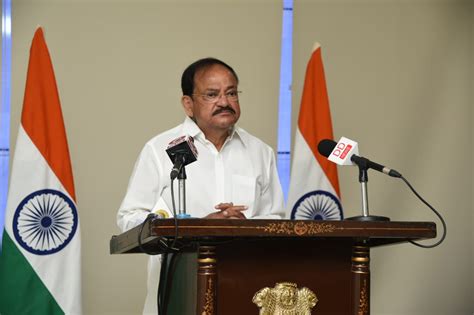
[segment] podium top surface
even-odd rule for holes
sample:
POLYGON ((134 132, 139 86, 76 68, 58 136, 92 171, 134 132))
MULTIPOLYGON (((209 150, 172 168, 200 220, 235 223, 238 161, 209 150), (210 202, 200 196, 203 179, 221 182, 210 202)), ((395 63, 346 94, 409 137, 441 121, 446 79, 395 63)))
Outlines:
MULTIPOLYGON (((410 240, 416 240, 427 239, 436 237, 436 225, 432 222, 369 222, 347 221, 322 221, 300 220, 267 220, 203 219, 178 219, 178 236, 181 240, 191 242, 202 242, 225 239, 259 239, 266 238, 270 239, 281 238, 305 239, 310 238, 360 241, 365 240, 371 246, 377 246, 404 242, 410 240)), ((150 248, 161 238, 174 239, 176 234, 175 219, 159 219, 146 223, 143 227, 139 226, 119 235, 113 236, 110 242, 110 254, 135 253, 142 253, 138 240, 141 232, 141 244, 150 248)))

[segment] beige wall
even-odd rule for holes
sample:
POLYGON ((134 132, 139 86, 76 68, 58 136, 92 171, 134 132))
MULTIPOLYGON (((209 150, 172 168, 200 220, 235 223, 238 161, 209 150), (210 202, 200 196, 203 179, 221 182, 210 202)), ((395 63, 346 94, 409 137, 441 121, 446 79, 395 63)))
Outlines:
MULTIPOLYGON (((472 87, 472 12, 466 3, 422 1, 295 1, 295 101, 299 100, 306 60, 313 41, 318 40, 322 45, 336 137, 345 136, 358 140, 360 153, 398 169, 433 206, 441 211, 449 227, 448 237, 440 247, 428 251, 406 244, 372 250, 372 302, 373 314, 471 314, 474 310, 472 295, 473 286, 472 269, 473 261, 472 212, 472 173, 465 170, 472 167, 472 151, 461 146, 472 142, 472 123, 470 91, 472 87)), ((431 220, 439 222, 429 209, 419 202, 402 182, 374 173, 369 173, 369 205, 373 214, 389 216, 393 220, 431 220)), ((339 168, 343 201, 348 215, 360 214, 360 198, 356 169, 339 168)))
MULTIPOLYGON (((471 18, 470 19, 471 23, 470 44, 470 63, 471 67, 470 78, 470 96, 469 107, 471 115, 470 125, 471 149, 471 163, 474 156, 474 112, 473 108, 474 102, 474 4, 471 4, 470 9, 471 18)), ((471 258, 473 263, 471 265, 471 281, 472 285, 471 288, 471 292, 472 296, 471 301, 474 301, 474 250, 472 249, 474 246, 474 233, 471 228, 471 237, 472 241, 471 246, 471 258)), ((473 181, 474 177, 474 167, 470 166, 471 172, 471 207, 470 211, 471 211, 472 226, 474 227, 474 185, 473 181)))
MULTIPOLYGON (((472 253, 472 200, 468 197, 472 192, 472 173, 465 173, 466 166, 472 167, 472 150, 462 149, 462 144, 472 143, 472 95, 468 94, 472 86, 472 7, 464 3, 448 2, 406 1, 349 1, 325 2, 297 1, 295 7, 295 100, 299 100, 306 55, 315 39, 322 43, 336 137, 347 136, 358 140, 361 153, 390 165, 404 174, 425 198, 441 211, 449 227, 448 238, 439 248, 427 250, 405 245, 372 250, 373 267, 372 308, 374 314, 471 314, 474 310, 473 302, 472 253)), ((436 220, 432 213, 413 196, 402 182, 372 172, 369 176, 370 206, 372 213, 388 216, 395 220, 436 220)), ((360 198, 357 180, 357 169, 341 169, 342 193, 347 215, 360 214, 360 198)))
MULTIPOLYGON (((241 77, 243 117, 240 124, 275 148, 276 139, 281 18, 281 2, 272 0, 248 1, 229 0, 223 1, 103 1, 13 0, 13 61, 12 142, 16 137, 23 94, 29 47, 36 25, 43 25, 52 57, 61 97, 73 163, 83 239, 83 270, 84 308, 86 314, 140 314, 145 292, 145 257, 139 255, 109 256, 107 247, 111 235, 116 234, 115 215, 124 193, 133 164, 144 142, 156 134, 180 123, 183 117, 179 102, 179 78, 184 67, 195 59, 205 56, 216 56, 230 63, 241 77)), ((348 1, 295 1, 294 20, 294 111, 296 119, 306 63, 314 40, 321 42, 336 137, 344 135, 359 141, 361 153, 392 166, 404 174, 427 200, 443 213, 450 231, 447 240, 438 248, 426 250, 409 245, 392 246, 373 250, 372 314, 471 314, 474 310, 473 198, 472 150, 459 149, 460 144, 473 143, 473 86, 474 18, 472 5, 458 1, 348 1)), ((389 216, 394 220, 413 220, 438 221, 408 190, 401 182, 371 172, 368 177, 371 213, 389 216)), ((356 169, 340 168, 340 174, 344 205, 348 216, 358 214, 360 200, 356 169)))

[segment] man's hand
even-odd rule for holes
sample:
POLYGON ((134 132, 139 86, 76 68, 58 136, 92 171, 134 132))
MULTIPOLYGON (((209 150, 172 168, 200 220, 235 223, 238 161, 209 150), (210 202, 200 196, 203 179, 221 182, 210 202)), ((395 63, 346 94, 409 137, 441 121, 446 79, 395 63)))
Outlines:
POLYGON ((248 206, 239 205, 235 205, 234 206, 232 202, 228 203, 221 203, 215 206, 215 209, 219 211, 210 214, 205 217, 205 218, 214 219, 246 219, 245 215, 241 212, 248 209, 248 206))

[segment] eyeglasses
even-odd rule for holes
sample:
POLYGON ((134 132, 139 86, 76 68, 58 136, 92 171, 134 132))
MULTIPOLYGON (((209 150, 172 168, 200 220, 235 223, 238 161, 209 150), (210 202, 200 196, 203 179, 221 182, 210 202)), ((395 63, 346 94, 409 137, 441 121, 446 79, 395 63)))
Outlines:
MULTIPOLYGON (((208 92, 201 94, 191 94, 194 96, 200 96, 207 102, 215 102, 219 100, 221 98, 222 94, 218 92, 214 91, 208 91, 208 92)), ((228 91, 223 94, 226 98, 227 100, 232 101, 238 101, 239 99, 239 94, 243 91, 231 90, 229 91, 228 91)))

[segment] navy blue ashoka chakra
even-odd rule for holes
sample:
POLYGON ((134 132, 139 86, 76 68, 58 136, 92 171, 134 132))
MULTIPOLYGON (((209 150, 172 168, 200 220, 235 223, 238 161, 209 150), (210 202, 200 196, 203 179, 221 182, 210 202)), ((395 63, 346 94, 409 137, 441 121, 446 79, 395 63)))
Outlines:
POLYGON ((74 203, 70 198, 60 191, 49 189, 44 189, 32 193, 23 199, 17 208, 14 215, 13 222, 13 229, 14 235, 18 243, 26 250, 31 253, 38 255, 48 255, 58 252, 68 245, 73 238, 76 232, 78 224, 78 217, 76 208, 74 203))
POLYGON ((316 190, 307 193, 300 198, 295 204, 291 212, 291 220, 343 220, 343 214, 342 207, 337 197, 328 191, 316 190))

